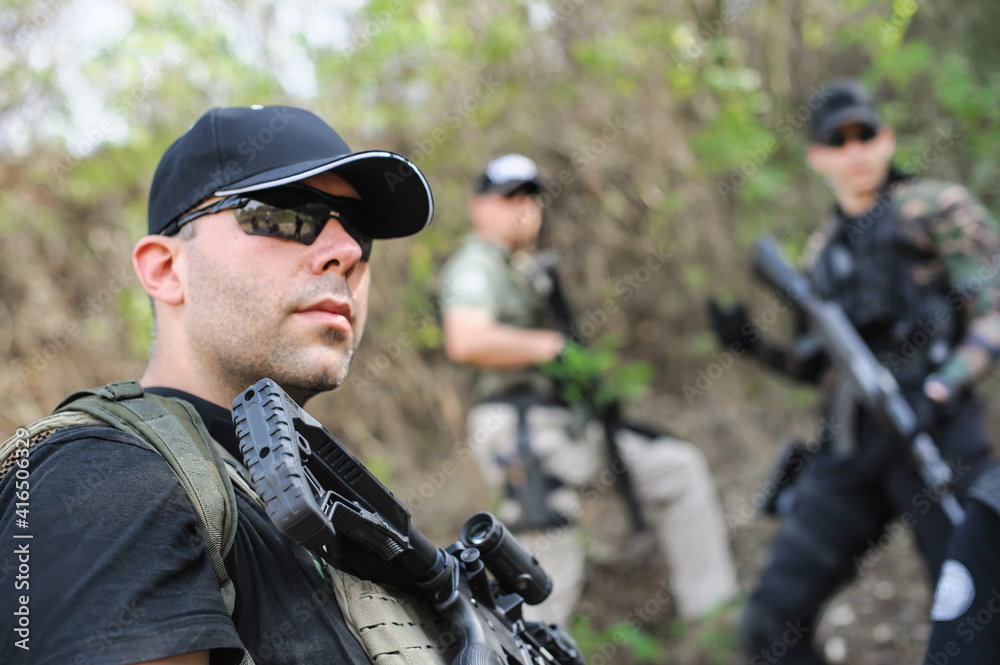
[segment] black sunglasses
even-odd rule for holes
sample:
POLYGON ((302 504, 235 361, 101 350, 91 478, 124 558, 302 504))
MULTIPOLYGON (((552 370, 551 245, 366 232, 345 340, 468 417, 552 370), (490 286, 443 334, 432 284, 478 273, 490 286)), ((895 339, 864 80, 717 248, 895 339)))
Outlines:
POLYGON ((225 198, 182 216, 164 228, 163 235, 174 235, 185 225, 201 217, 225 211, 232 210, 242 230, 249 235, 259 235, 311 245, 318 237, 329 219, 336 219, 350 236, 362 247, 362 260, 368 261, 372 250, 373 238, 358 230, 372 228, 372 214, 360 199, 330 195, 307 186, 293 184, 225 198))
MULTIPOLYGON (((867 125, 859 125, 854 135, 859 142, 866 143, 870 141, 876 137, 878 133, 877 128, 867 125)), ((848 142, 848 137, 843 129, 837 129, 830 137, 825 144, 830 147, 843 147, 848 142)))
POLYGON ((504 198, 512 199, 524 196, 538 196, 540 193, 540 188, 536 183, 528 182, 519 186, 507 194, 503 195, 504 198))

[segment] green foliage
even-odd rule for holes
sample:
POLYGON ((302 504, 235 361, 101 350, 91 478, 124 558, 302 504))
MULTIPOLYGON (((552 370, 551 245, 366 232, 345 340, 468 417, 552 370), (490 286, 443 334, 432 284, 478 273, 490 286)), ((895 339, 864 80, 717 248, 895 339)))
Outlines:
POLYGON ((746 160, 754 160, 755 153, 766 152, 772 144, 776 144, 776 137, 757 123, 752 107, 754 97, 741 95, 736 97, 726 99, 726 106, 695 137, 692 142, 694 148, 702 160, 701 165, 707 174, 714 174, 738 167, 746 160))
MULTIPOLYGON (((823 79, 855 74, 878 92, 888 85, 897 101, 882 106, 886 120, 901 127, 919 126, 913 119, 928 91, 939 105, 934 128, 951 127, 961 136, 960 144, 933 163, 921 163, 920 156, 936 136, 924 125, 917 134, 900 136, 899 162, 916 163, 924 175, 967 180, 973 191, 989 200, 993 182, 1000 172, 993 147, 1000 138, 1000 78, 984 79, 975 75, 976 52, 954 39, 955 48, 944 52, 927 37, 941 38, 925 27, 939 23, 931 8, 913 0, 858 0, 802 17, 800 38, 804 47, 818 52, 839 53, 825 58, 834 63, 852 53, 868 63, 860 72, 833 68, 823 79), (966 174, 947 173, 946 166, 963 161, 959 151, 974 156, 966 174)), ((700 86, 716 102, 713 107, 703 101, 701 107, 712 109, 691 142, 703 174, 714 177, 716 190, 726 202, 736 198, 741 221, 735 238, 744 247, 773 223, 774 202, 787 198, 794 171, 803 169, 802 149, 787 150, 789 140, 801 146, 807 139, 807 126, 791 134, 781 131, 787 110, 769 103, 767 79, 751 75, 741 48, 725 48, 737 26, 729 22, 724 31, 713 33, 710 41, 701 43, 702 56, 669 73, 668 78, 687 94, 688 86, 700 86)), ((803 217, 789 229, 798 242, 819 225, 815 217, 803 217)), ((809 81, 814 87, 823 81, 809 81)))
POLYGON ((127 327, 127 341, 132 355, 136 357, 143 357, 149 351, 152 341, 152 330, 153 320, 150 300, 141 286, 125 287, 118 295, 117 300, 119 315, 127 327))
POLYGON ((573 343, 565 346, 558 359, 542 364, 541 368, 556 380, 561 390, 561 396, 567 403, 584 407, 593 415, 600 417, 608 407, 620 402, 640 396, 648 389, 653 372, 652 365, 644 362, 622 363, 616 351, 619 345, 615 335, 605 335, 588 348, 573 343))
POLYGON ((714 609, 701 620, 697 637, 697 642, 705 654, 709 665, 728 665, 742 654, 739 633, 739 616, 746 606, 745 598, 741 597, 714 609))
POLYGON ((691 342, 690 350, 692 354, 700 358, 710 358, 713 352, 718 352, 719 348, 719 342, 715 335, 712 331, 706 330, 694 336, 691 342))
POLYGON ((369 454, 365 456, 364 464, 372 474, 384 484, 391 486, 394 465, 390 456, 381 452, 376 454, 369 454))
POLYGON ((888 46, 882 51, 875 54, 873 64, 873 69, 895 86, 904 87, 910 83, 914 77, 925 74, 930 66, 934 61, 934 55, 930 46, 925 42, 918 40, 898 46, 894 44, 888 46))
POLYGON ((817 401, 817 392, 813 387, 807 386, 795 386, 792 390, 789 400, 790 404, 798 408, 804 409, 814 406, 817 401))
POLYGON ((801 33, 803 44, 810 49, 816 51, 822 48, 826 42, 826 37, 824 27, 821 21, 812 17, 807 17, 802 20, 801 33))
POLYGON ((659 640, 633 624, 620 622, 602 630, 595 629, 588 618, 579 616, 574 618, 570 632, 584 656, 588 660, 601 653, 607 662, 619 662, 622 655, 614 656, 619 648, 624 648, 630 651, 640 663, 663 663, 663 649, 659 640))
POLYGON ((700 265, 693 265, 685 268, 683 278, 687 287, 696 288, 705 284, 708 279, 708 274, 706 268, 700 265))

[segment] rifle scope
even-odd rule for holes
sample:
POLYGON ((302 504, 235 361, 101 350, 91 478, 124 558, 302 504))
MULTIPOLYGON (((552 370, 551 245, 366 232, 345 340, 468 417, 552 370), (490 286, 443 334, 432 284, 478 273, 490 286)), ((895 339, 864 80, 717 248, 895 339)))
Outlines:
POLYGON ((552 582, 529 549, 513 536, 499 520, 487 511, 472 516, 461 528, 461 541, 466 546, 478 549, 487 568, 494 576, 500 585, 521 595, 528 604, 535 605, 542 602, 551 594, 552 582))

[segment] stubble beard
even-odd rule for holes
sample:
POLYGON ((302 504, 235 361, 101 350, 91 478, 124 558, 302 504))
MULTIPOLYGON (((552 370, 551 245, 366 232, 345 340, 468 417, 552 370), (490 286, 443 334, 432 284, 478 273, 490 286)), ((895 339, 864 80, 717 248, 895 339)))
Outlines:
POLYGON ((266 298, 252 286, 206 267, 191 281, 200 285, 191 302, 202 303, 197 312, 192 312, 189 342, 198 359, 204 364, 202 375, 233 397, 262 378, 271 378, 300 404, 317 394, 338 388, 346 378, 357 343, 355 334, 327 327, 321 328, 319 342, 313 336, 307 349, 301 337, 290 334, 286 326, 294 316, 295 306, 329 294, 351 298, 343 281, 314 286, 308 293, 298 297, 296 303, 283 302, 277 297, 266 298), (329 358, 333 354, 339 354, 339 360, 329 358))
POLYGON ((262 378, 271 378, 300 404, 317 394, 337 388, 346 378, 354 353, 351 335, 342 331, 327 328, 322 331, 323 358, 316 358, 314 349, 303 349, 298 341, 291 339, 279 329, 262 334, 257 325, 247 324, 254 320, 249 318, 225 323, 226 330, 205 331, 212 335, 206 339, 217 340, 215 344, 197 344, 199 357, 208 365, 209 374, 220 378, 228 393, 235 395, 262 378), (341 350, 339 359, 331 363, 329 356, 338 346, 341 350))
POLYGON ((309 362, 308 358, 304 358, 301 350, 278 341, 275 347, 276 352, 272 357, 272 362, 266 363, 271 369, 271 378, 284 388, 300 404, 320 393, 336 389, 346 380, 355 349, 349 334, 343 331, 326 328, 323 332, 324 341, 329 348, 339 347, 344 349, 339 362, 330 368, 326 368, 321 364, 309 362))

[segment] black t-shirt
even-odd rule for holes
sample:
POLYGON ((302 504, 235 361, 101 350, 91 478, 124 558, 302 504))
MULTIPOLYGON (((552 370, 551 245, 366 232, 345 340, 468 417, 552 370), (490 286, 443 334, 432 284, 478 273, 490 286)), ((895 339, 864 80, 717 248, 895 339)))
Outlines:
MULTIPOLYGON (((197 530, 195 512, 175 475, 163 458, 125 433, 108 427, 74 427, 58 432, 31 451, 26 470, 9 472, 0 484, 0 659, 3 664, 58 665, 122 665, 209 649, 213 664, 237 663, 245 647, 258 665, 370 663, 345 623, 334 594, 311 554, 276 530, 261 506, 237 490, 238 528, 234 545, 224 562, 236 589, 236 606, 231 619, 227 614, 212 567, 197 530)), ((179 392, 153 388, 150 392, 180 396, 195 405, 214 438, 240 458, 228 410, 179 392)))

